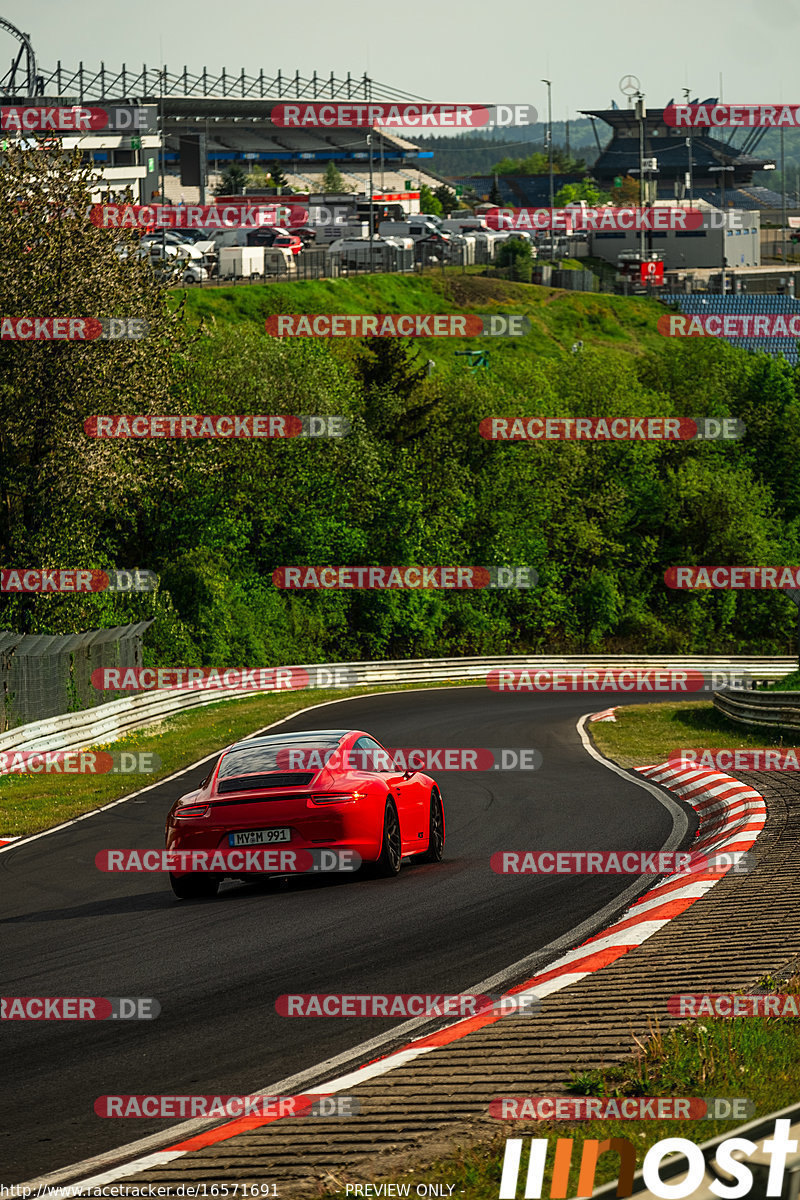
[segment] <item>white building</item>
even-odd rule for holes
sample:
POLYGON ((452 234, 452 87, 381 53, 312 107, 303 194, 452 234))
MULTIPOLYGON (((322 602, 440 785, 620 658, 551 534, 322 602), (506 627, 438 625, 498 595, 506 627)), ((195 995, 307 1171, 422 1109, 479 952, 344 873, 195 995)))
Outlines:
MULTIPOLYGON (((727 268, 761 266, 760 227, 760 215, 758 211, 731 209, 724 212, 701 200, 696 200, 692 208, 704 210, 704 228, 689 230, 672 230, 665 232, 648 232, 645 236, 645 250, 662 253, 665 270, 679 270, 701 268, 721 268, 724 251, 727 268)), ((635 231, 619 232, 595 232, 589 234, 590 254, 616 264, 618 255, 624 251, 639 251, 641 243, 641 234, 635 231)), ((688 202, 656 201, 656 207, 688 208, 688 202)))

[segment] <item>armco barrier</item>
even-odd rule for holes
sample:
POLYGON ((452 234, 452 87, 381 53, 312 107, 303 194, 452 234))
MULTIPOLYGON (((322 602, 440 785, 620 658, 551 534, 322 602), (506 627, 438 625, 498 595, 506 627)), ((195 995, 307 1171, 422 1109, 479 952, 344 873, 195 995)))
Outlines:
POLYGON ((755 728, 771 728, 800 732, 800 692, 755 692, 737 689, 732 689, 728 692, 715 694, 713 702, 716 708, 729 719, 739 724, 755 728))
MULTIPOLYGON (((738 657, 690 657, 679 659, 663 656, 590 656, 584 657, 501 656, 495 657, 377 661, 305 665, 288 669, 303 669, 309 672, 347 668, 352 676, 348 686, 384 686, 394 684, 473 681, 477 684, 484 682, 487 672, 493 668, 651 668, 730 670, 749 673, 754 680, 775 680, 792 671, 796 664, 794 658, 738 657)), ((71 713, 21 726, 0 735, 0 752, 10 750, 77 749, 112 741, 127 731, 154 723, 173 713, 234 698, 256 695, 251 689, 204 692, 162 690, 140 693, 75 713, 71 713)), ((597 697, 587 696, 588 705, 597 697)))

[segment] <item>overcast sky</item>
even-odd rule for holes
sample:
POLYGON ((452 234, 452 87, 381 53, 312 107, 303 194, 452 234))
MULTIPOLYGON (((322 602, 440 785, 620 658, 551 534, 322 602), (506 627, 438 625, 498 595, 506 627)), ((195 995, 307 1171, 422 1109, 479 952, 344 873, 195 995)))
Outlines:
MULTIPOLYGON (((526 2, 507 10, 474 0, 437 5, 427 0, 403 0, 382 6, 349 0, 304 0, 297 7, 266 5, 260 0, 196 0, 179 4, 142 0, 126 7, 93 0, 4 0, 1 14, 30 35, 41 69, 53 69, 59 57, 66 66, 87 65, 158 67, 160 59, 172 70, 218 69, 312 74, 367 74, 381 84, 442 102, 529 103, 546 114, 546 90, 539 80, 545 76, 553 82, 553 119, 575 116, 579 109, 609 106, 611 99, 627 104, 618 87, 621 75, 637 75, 651 107, 660 107, 688 87, 701 98, 718 95, 722 72, 724 101, 800 103, 797 61, 800 50, 800 0, 731 0, 721 5, 702 0, 672 0, 668 4, 630 0, 568 0, 564 3, 526 2)), ((17 44, 2 31, 0 62, 9 62, 17 44)))

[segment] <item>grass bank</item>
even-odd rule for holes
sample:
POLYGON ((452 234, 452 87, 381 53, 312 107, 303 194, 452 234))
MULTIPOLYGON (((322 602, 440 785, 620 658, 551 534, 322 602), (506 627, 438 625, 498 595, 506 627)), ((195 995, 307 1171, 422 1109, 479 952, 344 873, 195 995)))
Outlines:
POLYGON ((160 762, 160 769, 148 774, 13 774, 0 777, 0 838, 30 835, 100 807, 169 776, 228 745, 305 708, 357 696, 423 687, 458 686, 452 682, 365 687, 284 694, 264 693, 241 699, 223 701, 169 717, 155 725, 132 731, 116 741, 91 747, 96 751, 135 751, 155 754, 160 762))

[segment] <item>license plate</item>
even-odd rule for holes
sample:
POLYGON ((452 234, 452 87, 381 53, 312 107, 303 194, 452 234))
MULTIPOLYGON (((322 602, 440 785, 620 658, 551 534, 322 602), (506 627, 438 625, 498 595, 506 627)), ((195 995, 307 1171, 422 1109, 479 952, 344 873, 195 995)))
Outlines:
POLYGON ((291 828, 275 828, 273 829, 228 833, 229 847, 252 846, 285 843, 291 840, 291 828))

